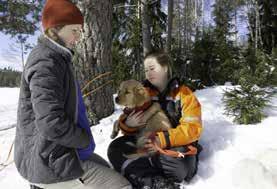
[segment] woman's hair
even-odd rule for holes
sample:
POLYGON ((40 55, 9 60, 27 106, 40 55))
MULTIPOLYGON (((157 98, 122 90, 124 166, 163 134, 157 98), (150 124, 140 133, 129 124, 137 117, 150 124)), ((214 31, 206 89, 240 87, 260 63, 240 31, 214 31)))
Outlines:
POLYGON ((57 32, 61 30, 64 26, 62 24, 61 26, 57 26, 46 29, 45 32, 44 32, 47 37, 60 44, 60 45, 64 45, 64 41, 63 43, 62 41, 58 35, 57 32))
POLYGON ((148 59, 149 58, 155 58, 159 64, 163 67, 165 67, 165 65, 168 69, 168 75, 169 79, 172 78, 172 68, 171 59, 169 55, 167 54, 169 53, 167 53, 162 50, 156 50, 152 51, 146 54, 146 57, 145 55, 144 60, 148 59))

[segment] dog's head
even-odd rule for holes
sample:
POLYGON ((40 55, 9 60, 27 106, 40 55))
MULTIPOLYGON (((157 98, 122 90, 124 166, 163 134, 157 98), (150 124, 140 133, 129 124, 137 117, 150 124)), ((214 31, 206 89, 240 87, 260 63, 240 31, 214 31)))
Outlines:
POLYGON ((122 82, 120 86, 118 91, 118 95, 115 100, 117 104, 122 105, 129 108, 132 108, 143 105, 144 103, 149 101, 150 99, 148 92, 146 90, 141 83, 135 80, 129 80, 122 82))

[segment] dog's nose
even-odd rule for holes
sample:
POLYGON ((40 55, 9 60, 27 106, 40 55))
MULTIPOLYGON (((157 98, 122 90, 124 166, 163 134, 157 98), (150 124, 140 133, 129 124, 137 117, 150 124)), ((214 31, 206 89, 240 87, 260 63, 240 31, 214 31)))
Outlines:
POLYGON ((115 99, 116 104, 117 102, 118 104, 119 99, 117 96, 115 99))

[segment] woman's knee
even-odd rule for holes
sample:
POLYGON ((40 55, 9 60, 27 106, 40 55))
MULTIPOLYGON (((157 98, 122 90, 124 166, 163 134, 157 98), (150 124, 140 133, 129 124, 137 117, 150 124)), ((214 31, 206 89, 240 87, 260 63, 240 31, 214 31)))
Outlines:
POLYGON ((128 142, 132 142, 133 140, 133 138, 128 136, 124 136, 120 137, 111 142, 108 148, 107 155, 109 160, 112 164, 115 170, 119 172, 120 172, 122 164, 126 161, 127 158, 123 155, 126 154, 130 153, 129 152, 134 150, 134 147, 130 147, 127 143, 128 142))
POLYGON ((131 136, 122 136, 112 141, 108 147, 108 157, 113 156, 113 154, 119 154, 119 155, 124 153, 124 152, 128 153, 127 152, 133 151, 135 150, 133 146, 128 145, 128 143, 133 143, 135 142, 135 138, 131 136))
POLYGON ((188 182, 192 179, 197 172, 198 163, 196 154, 195 156, 188 156, 185 160, 185 165, 187 168, 187 176, 186 174, 185 180, 188 182))
POLYGON ((120 149, 120 147, 124 146, 124 144, 128 141, 129 137, 125 136, 124 136, 117 138, 110 143, 108 147, 108 150, 112 151, 110 150, 120 149))
POLYGON ((121 153, 121 148, 124 143, 122 137, 121 137, 119 138, 118 138, 114 140, 109 144, 108 148, 107 153, 109 160, 113 159, 113 156, 117 156, 117 154, 121 153))

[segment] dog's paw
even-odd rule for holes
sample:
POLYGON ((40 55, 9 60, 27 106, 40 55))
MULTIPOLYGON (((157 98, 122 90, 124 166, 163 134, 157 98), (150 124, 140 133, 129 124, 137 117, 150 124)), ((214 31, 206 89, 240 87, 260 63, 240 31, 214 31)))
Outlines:
POLYGON ((113 139, 118 135, 119 131, 119 121, 118 120, 114 122, 113 127, 112 133, 110 137, 112 139, 113 139))
POLYGON ((118 132, 112 132, 112 134, 110 136, 111 139, 117 138, 116 137, 118 134, 118 132))

